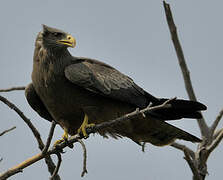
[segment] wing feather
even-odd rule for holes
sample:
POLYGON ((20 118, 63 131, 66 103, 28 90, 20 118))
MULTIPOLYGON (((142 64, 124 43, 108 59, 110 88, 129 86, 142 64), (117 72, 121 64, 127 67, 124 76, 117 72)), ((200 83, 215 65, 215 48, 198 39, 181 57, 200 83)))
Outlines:
POLYGON ((46 108, 44 104, 41 100, 36 92, 32 83, 31 83, 26 87, 25 91, 25 95, 28 102, 31 107, 43 118, 49 121, 52 121, 53 119, 52 117, 46 108))
POLYGON ((129 77, 123 74, 114 68, 108 65, 103 63, 96 60, 88 59, 82 59, 77 63, 72 64, 65 68, 65 75, 68 80, 77 85, 86 89, 107 97, 126 102, 137 106, 142 108, 149 104, 152 99, 149 99, 149 95, 156 100, 156 98, 146 92, 141 88, 135 84, 133 80, 129 77))

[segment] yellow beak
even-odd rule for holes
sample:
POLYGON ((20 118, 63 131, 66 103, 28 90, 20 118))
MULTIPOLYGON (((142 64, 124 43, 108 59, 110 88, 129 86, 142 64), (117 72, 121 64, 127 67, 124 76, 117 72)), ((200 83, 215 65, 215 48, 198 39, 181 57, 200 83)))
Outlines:
POLYGON ((67 35, 67 37, 65 39, 59 40, 57 42, 68 46, 74 48, 76 46, 76 42, 75 38, 70 35, 67 35))

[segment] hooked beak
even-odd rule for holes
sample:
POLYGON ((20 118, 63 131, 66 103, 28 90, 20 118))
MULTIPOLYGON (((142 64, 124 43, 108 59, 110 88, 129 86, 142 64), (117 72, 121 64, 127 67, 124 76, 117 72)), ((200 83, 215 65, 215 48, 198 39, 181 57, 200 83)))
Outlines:
POLYGON ((61 44, 68 45, 66 46, 70 47, 74 48, 76 46, 76 42, 75 38, 70 35, 67 35, 65 39, 60 40, 56 41, 61 44))

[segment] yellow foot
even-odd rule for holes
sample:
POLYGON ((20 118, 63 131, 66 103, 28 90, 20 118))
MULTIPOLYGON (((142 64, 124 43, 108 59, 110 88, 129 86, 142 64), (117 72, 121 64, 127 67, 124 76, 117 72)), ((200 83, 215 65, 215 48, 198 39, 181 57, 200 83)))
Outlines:
POLYGON ((55 146, 68 139, 68 134, 67 130, 64 130, 64 135, 63 133, 62 138, 56 141, 55 140, 54 146, 55 146))
POLYGON ((95 126, 95 124, 91 123, 92 124, 88 124, 88 116, 85 114, 84 120, 82 124, 78 130, 79 135, 81 132, 86 139, 88 136, 87 131, 86 133, 86 128, 95 126))

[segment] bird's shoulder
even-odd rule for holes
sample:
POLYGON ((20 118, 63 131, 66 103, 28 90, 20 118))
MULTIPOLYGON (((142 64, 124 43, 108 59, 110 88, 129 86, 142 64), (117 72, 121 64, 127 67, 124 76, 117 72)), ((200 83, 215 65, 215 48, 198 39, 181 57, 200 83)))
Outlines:
POLYGON ((95 83, 100 82, 100 84, 103 84, 104 88, 108 90, 109 91, 113 89, 127 88, 132 86, 135 85, 134 81, 128 76, 122 73, 113 67, 103 62, 94 59, 82 57, 73 57, 73 63, 70 64, 65 70, 65 75, 70 77, 76 75, 76 78, 87 78, 87 79, 92 81, 95 83))
POLYGON ((109 65, 100 61, 93 59, 81 57, 73 57, 73 63, 67 67, 66 67, 65 71, 65 75, 67 79, 73 83, 86 89, 93 92, 98 93, 104 96, 112 98, 133 104, 139 107, 143 107, 147 105, 152 100, 157 99, 146 92, 140 87, 136 84, 134 82, 131 78, 109 65))
POLYGON ((103 70, 102 71, 106 70, 109 71, 107 70, 114 71, 118 71, 118 70, 111 66, 103 62, 92 58, 80 57, 76 57, 72 56, 72 61, 71 59, 70 65, 75 65, 79 66, 80 65, 85 65, 82 67, 89 68, 94 68, 95 71, 99 71, 103 70))

